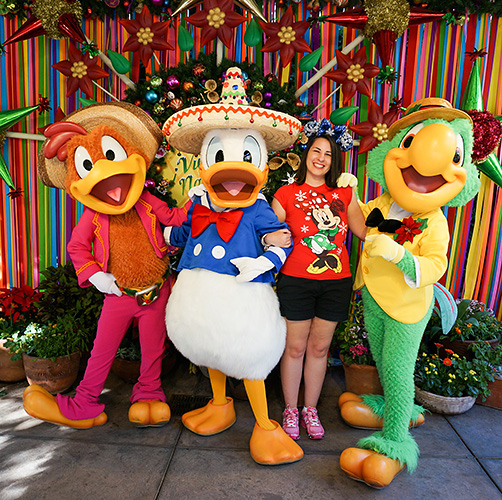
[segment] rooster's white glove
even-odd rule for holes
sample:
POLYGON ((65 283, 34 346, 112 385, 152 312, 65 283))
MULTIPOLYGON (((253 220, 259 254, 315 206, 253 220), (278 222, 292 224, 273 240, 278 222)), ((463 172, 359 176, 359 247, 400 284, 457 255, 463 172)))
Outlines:
POLYGON ((242 257, 229 260, 233 264, 238 268, 240 272, 236 277, 237 282, 248 282, 267 271, 273 268, 274 264, 269 259, 262 255, 256 258, 246 257, 242 257))
POLYGON ((388 261, 396 264, 403 258, 405 251, 404 247, 388 236, 383 234, 379 235, 371 235, 366 237, 364 241, 372 243, 366 247, 369 257, 375 257, 379 256, 388 261))
POLYGON ((107 294, 114 294, 120 297, 122 294, 115 281, 115 277, 110 273, 106 273, 102 271, 98 271, 87 279, 101 292, 107 294))

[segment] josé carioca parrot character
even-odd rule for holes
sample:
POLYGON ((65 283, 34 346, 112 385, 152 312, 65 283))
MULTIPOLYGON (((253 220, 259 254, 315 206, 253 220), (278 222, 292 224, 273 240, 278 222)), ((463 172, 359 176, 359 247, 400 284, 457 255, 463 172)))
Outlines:
POLYGON ((383 187, 385 193, 361 207, 367 219, 368 232, 357 270, 354 288, 361 289, 364 307, 364 318, 372 353, 376 362, 385 396, 344 393, 339 400, 342 418, 349 424, 359 428, 380 429, 370 436, 360 440, 357 448, 345 449, 340 458, 341 467, 350 477, 377 488, 387 486, 406 465, 411 473, 417 466, 419 450, 409 430, 410 425, 420 425, 424 420, 421 407, 414 405, 414 368, 420 342, 434 304, 433 286, 446 271, 449 238, 447 221, 441 210, 442 206, 461 206, 473 198, 479 190, 480 182, 471 158, 473 139, 472 122, 468 114, 453 108, 448 101, 438 98, 425 98, 410 105, 402 118, 392 124, 388 131, 388 138, 368 154, 367 175, 383 187))

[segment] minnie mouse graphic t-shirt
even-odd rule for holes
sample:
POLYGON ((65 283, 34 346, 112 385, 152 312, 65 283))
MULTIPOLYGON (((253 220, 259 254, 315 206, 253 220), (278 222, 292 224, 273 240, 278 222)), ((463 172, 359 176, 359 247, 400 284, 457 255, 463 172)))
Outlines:
POLYGON ((281 269, 281 273, 289 276, 313 279, 330 280, 351 277, 348 254, 344 244, 348 229, 347 209, 350 203, 353 193, 352 188, 329 188, 324 184, 318 187, 312 187, 305 183, 301 185, 293 183, 282 187, 276 192, 275 197, 286 212, 286 220, 293 237, 294 248, 281 269))

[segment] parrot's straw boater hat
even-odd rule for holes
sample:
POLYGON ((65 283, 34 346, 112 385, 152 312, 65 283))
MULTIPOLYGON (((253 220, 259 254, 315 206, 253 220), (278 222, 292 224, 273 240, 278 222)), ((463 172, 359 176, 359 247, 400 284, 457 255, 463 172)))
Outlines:
POLYGON ((168 141, 173 147, 186 153, 196 154, 200 153, 204 137, 210 130, 223 128, 240 129, 245 128, 258 130, 262 135, 269 151, 277 151, 291 146, 296 140, 302 128, 301 122, 295 118, 285 113, 248 104, 248 100, 244 88, 241 69, 237 67, 232 67, 227 70, 225 74, 222 93, 220 99, 217 103, 190 107, 179 111, 171 116, 165 123, 162 130, 168 141))
POLYGON ((434 97, 430 97, 415 101, 407 108, 402 118, 393 123, 388 130, 388 139, 390 140, 401 130, 413 124, 429 119, 442 119, 448 121, 452 121, 456 119, 467 119, 472 123, 471 117, 463 111, 452 107, 451 103, 445 99, 434 97))
MULTIPOLYGON (((78 124, 89 133, 98 126, 106 125, 117 131, 123 138, 142 152, 146 158, 152 161, 163 139, 162 133, 156 122, 144 111, 131 103, 123 102, 109 102, 88 105, 68 115, 60 122, 54 123, 51 128, 65 122, 78 124)), ((64 189, 67 172, 66 161, 62 161, 56 156, 47 159, 45 149, 52 139, 48 138, 43 144, 39 152, 37 166, 41 182, 46 186, 64 189)), ((49 126, 46 131, 46 136, 50 134, 49 126)))

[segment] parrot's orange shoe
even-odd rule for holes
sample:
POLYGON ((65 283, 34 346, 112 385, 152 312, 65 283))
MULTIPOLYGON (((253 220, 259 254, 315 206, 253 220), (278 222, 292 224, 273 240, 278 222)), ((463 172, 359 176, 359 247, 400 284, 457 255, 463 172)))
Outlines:
POLYGON ((168 404, 158 400, 150 400, 146 401, 138 401, 131 405, 128 416, 130 421, 138 427, 160 427, 168 423, 171 417, 171 412, 168 404))
POLYGON ((40 386, 36 385, 30 385, 25 390, 23 394, 23 403, 25 411, 31 416, 38 419, 51 423, 78 429, 87 429, 95 426, 104 425, 107 421, 107 415, 103 412, 95 418, 78 420, 72 420, 65 417, 60 410, 55 397, 40 386))
POLYGON ((343 451, 340 458, 340 467, 353 479, 364 482, 371 487, 379 489, 383 488, 389 485, 395 477, 398 474, 404 469, 405 465, 400 463, 399 461, 373 451, 356 448, 349 448, 343 451))
POLYGON ((276 421, 270 420, 276 427, 271 430, 262 429, 256 422, 250 442, 250 450, 252 458, 259 464, 264 465, 277 465, 291 463, 298 461, 303 458, 304 453, 302 449, 294 440, 290 438, 276 421))
MULTIPOLYGON (((363 399, 360 397, 352 393, 343 393, 339 399, 339 405, 342 418, 348 425, 357 428, 369 430, 378 430, 383 428, 383 419, 375 414, 370 407, 363 403, 363 399)), ((421 412, 415 422, 410 420, 409 427, 417 427, 421 425, 425 422, 425 417, 421 412)))
POLYGON ((227 397, 227 403, 223 405, 214 405, 212 398, 207 405, 203 407, 184 414, 182 418, 183 425, 196 434, 208 436, 216 434, 224 431, 230 427, 235 423, 236 418, 234 406, 232 398, 227 397))

